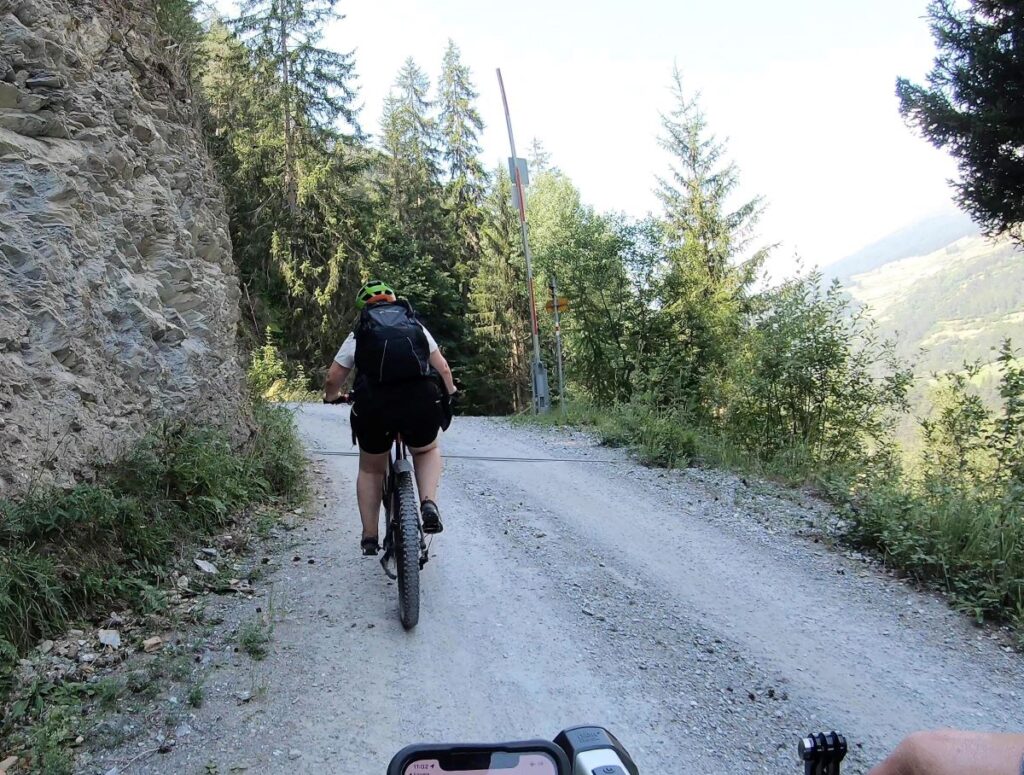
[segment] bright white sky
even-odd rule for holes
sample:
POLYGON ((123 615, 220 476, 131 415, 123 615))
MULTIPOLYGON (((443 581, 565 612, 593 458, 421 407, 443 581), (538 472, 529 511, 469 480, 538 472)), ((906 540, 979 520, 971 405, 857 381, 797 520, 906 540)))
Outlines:
POLYGON ((480 92, 478 106, 486 125, 481 144, 489 167, 504 162, 510 151, 494 68, 501 67, 508 93, 519 154, 523 156, 532 137, 540 138, 556 164, 574 180, 586 201, 600 210, 620 210, 637 216, 659 208, 653 189, 668 160, 657 144, 659 113, 672 108, 668 88, 673 62, 679 65, 687 89, 701 92, 701 103, 713 131, 728 141, 728 152, 739 165, 744 196, 763 195, 769 206, 759 229, 763 243, 781 243, 769 268, 776 277, 791 271, 798 252, 807 265, 825 265, 925 216, 954 208, 946 180, 956 174, 952 160, 904 127, 893 91, 897 74, 919 79, 929 70, 934 53, 925 13, 927 0, 722 0, 520 0, 516 3, 471 0, 339 0, 338 9, 348 17, 329 29, 326 44, 341 50, 356 49, 364 130, 377 132, 383 99, 404 59, 410 55, 436 80, 448 38, 455 40, 480 92))

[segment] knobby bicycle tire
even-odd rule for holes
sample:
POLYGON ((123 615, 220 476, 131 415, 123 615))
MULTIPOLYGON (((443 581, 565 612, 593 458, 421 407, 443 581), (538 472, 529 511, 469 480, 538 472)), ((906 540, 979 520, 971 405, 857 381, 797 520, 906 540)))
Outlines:
POLYGON ((420 569, 420 541, 419 518, 412 475, 410 471, 396 473, 395 491, 394 495, 396 500, 398 529, 395 546, 398 582, 400 620, 405 629, 412 629, 418 623, 420 604, 419 573, 420 569))

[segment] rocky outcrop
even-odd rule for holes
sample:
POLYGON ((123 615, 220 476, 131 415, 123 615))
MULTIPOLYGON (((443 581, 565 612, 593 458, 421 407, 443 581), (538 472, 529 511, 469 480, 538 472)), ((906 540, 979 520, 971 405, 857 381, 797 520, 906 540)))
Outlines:
POLYGON ((235 347, 238 293, 222 197, 206 154, 186 86, 155 32, 151 3, 108 0, 0 0, 0 496, 18 494, 34 481, 73 482, 165 418, 177 416, 231 423, 243 388, 235 347))

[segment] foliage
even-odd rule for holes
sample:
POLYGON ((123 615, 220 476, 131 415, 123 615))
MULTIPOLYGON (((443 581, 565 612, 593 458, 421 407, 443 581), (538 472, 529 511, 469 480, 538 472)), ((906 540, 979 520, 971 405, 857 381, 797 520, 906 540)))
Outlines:
POLYGON ((928 10, 938 55, 925 87, 898 78, 897 88, 902 116, 937 147, 948 149, 958 162, 961 180, 955 183, 958 203, 990 234, 1010 233, 1019 243, 1022 238, 1021 225, 1024 220, 1024 158, 1019 151, 1024 144, 1024 129, 1018 107, 1024 97, 1024 73, 1019 64, 1024 51, 1024 7, 1012 0, 971 0, 966 6, 953 0, 931 0, 928 10))
POLYGON ((913 479, 881 474, 856 483, 852 498, 856 537, 879 550, 894 564, 909 571, 920 580, 939 584, 961 607, 978 618, 1011 618, 1019 625, 1024 624, 1024 426, 1024 369, 1007 342, 1000 355, 1000 391, 1005 403, 1000 414, 987 409, 971 390, 967 372, 944 375, 934 415, 923 422, 925 440, 919 475, 913 479))
POLYGON ((312 400, 315 395, 310 389, 301 362, 294 370, 294 376, 289 376, 287 366, 273 340, 272 333, 268 327, 263 345, 251 354, 247 375, 249 384, 253 394, 269 401, 293 401, 312 400))
POLYGON ((736 166, 724 160, 725 148, 710 132, 697 100, 686 95, 678 69, 673 74, 674 109, 662 119, 662 147, 674 157, 670 177, 659 179, 659 196, 665 209, 666 266, 657 287, 660 314, 656 334, 662 345, 645 363, 644 386, 660 404, 681 404, 704 421, 715 415, 721 402, 721 376, 734 353, 748 307, 748 291, 767 252, 762 249, 743 259, 762 207, 759 199, 750 200, 731 210, 729 204, 739 182, 736 166))
POLYGON ((200 49, 203 33, 202 25, 197 21, 196 13, 200 5, 199 0, 155 0, 156 19, 159 29, 179 47, 179 57, 185 65, 194 66, 200 49))
MULTIPOLYGON (((635 340, 632 321, 643 314, 644 300, 633 292, 627 266, 622 257, 628 237, 627 228, 621 221, 600 216, 582 203, 578 190, 562 172, 548 171, 537 176, 530 188, 529 210, 532 246, 535 253, 538 289, 543 289, 556 279, 559 295, 571 299, 570 313, 562 317, 566 371, 571 377, 573 390, 599 402, 627 401, 632 391, 631 377, 636 370, 636 353, 642 349, 635 340)), ((542 325, 544 342, 553 340, 553 319, 544 315, 542 325)), ((542 291, 538 303, 551 297, 542 291)))
POLYGON ((441 152, 445 169, 444 200, 450 222, 449 226, 456 245, 456 259, 452 269, 465 301, 469 284, 479 270, 482 250, 483 204, 487 183, 485 172, 479 157, 480 149, 478 137, 485 127, 475 104, 478 95, 473 85, 469 68, 462 63, 459 51, 453 40, 449 40, 444 56, 439 87, 439 123, 441 152))
POLYGON ((335 119, 340 116, 358 131, 358 126, 353 105, 355 99, 353 54, 339 52, 317 45, 322 41, 324 27, 327 23, 344 19, 335 9, 338 0, 243 0, 239 5, 239 16, 232 20, 232 26, 260 57, 280 74, 279 87, 285 94, 286 104, 292 103, 297 127, 307 123, 311 128, 326 131, 334 131, 335 119))
MULTIPOLYGON (((365 258, 367 238, 373 219, 365 175, 373 156, 354 136, 341 133, 324 113, 337 103, 292 93, 302 85, 282 89, 279 61, 265 50, 261 35, 252 34, 247 48, 225 25, 213 25, 207 37, 201 85, 206 107, 206 131, 211 151, 226 190, 234 257, 243 287, 242 306, 243 335, 250 347, 258 347, 268 326, 282 343, 285 359, 301 362, 309 374, 321 370, 346 334, 354 312, 353 295, 360 282, 359 261, 365 258), (283 118, 286 114, 294 118, 286 128, 283 118)), ((307 71, 297 58, 295 65, 311 78, 316 68, 307 71)))
POLYGON ((478 344, 477 357, 466 374, 466 381, 477 388, 477 407, 489 414, 519 413, 530 408, 530 352, 531 348, 529 300, 526 288, 525 261, 519 236, 518 216, 512 208, 510 176, 505 169, 499 168, 494 176, 485 203, 487 218, 481 231, 482 255, 479 270, 471 280, 469 298, 470 321, 478 344))
POLYGON ((179 546, 224 527, 245 507, 277 497, 298 498, 303 494, 303 456, 288 412, 258 404, 254 408, 253 434, 246 444, 235 450, 219 431, 182 425, 167 427, 142 441, 121 459, 104 470, 97 484, 82 484, 66 491, 38 491, 19 502, 0 502, 0 652, 9 663, 11 645, 22 648, 99 608, 121 600, 146 610, 153 586, 166 578, 179 546))
POLYGON ((723 424, 727 434, 763 460, 798 451, 811 471, 862 461, 887 441, 896 413, 906 409, 906 396, 912 373, 894 359, 891 344, 878 341, 873 324, 862 310, 854 311, 836 280, 823 292, 819 273, 807 277, 791 280, 754 298, 754 311, 741 348, 730 367, 723 424))

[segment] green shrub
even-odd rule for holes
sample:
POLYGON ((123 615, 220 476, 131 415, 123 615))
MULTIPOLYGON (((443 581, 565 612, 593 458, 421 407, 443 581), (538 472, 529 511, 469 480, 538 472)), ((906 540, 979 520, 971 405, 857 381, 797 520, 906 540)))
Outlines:
POLYGON ((895 475, 873 477, 859 482, 851 488, 851 511, 858 540, 881 551, 892 564, 906 570, 921 581, 939 584, 960 608, 979 618, 1008 618, 1024 625, 1024 375, 1008 342, 1000 354, 1002 413, 993 413, 971 390, 973 367, 941 377, 933 416, 922 421, 923 445, 917 474, 911 478, 895 475))
POLYGON ((267 656, 272 634, 272 628, 261 619, 256 619, 247 622, 240 627, 238 634, 238 641, 241 648, 255 660, 262 660, 267 656))
POLYGON ((782 471, 802 471, 807 474, 834 466, 862 462, 888 440, 898 413, 907 409, 906 394, 911 381, 911 371, 896 360, 891 344, 878 340, 873 322, 861 311, 852 310, 847 296, 836 281, 823 290, 819 272, 806 277, 794 279, 755 298, 755 312, 729 371, 722 410, 715 426, 759 459, 771 465, 778 457, 777 466, 782 471))
POLYGON ((255 431, 249 442, 248 455, 248 465, 261 480, 267 483, 273 493, 295 500, 303 498, 306 492, 305 469, 305 458, 301 441, 295 431, 293 416, 287 409, 257 400, 253 408, 255 431))
POLYGON ((264 344, 251 354, 249 367, 247 372, 249 384, 254 395, 260 398, 272 401, 305 401, 315 397, 310 389, 303 365, 299 364, 293 374, 289 374, 288 367, 274 342, 271 330, 267 328, 265 336, 264 344))
POLYGON ((236 451, 221 431, 184 425, 168 426, 146 438, 120 460, 101 471, 100 484, 80 485, 65 491, 51 489, 34 492, 20 502, 0 502, 0 667, 12 667, 11 650, 26 648, 74 620, 120 600, 144 611, 160 609, 165 599, 161 588, 180 545, 222 529, 240 510, 271 498, 298 499, 304 494, 304 457, 288 410, 258 402, 253 408, 253 433, 248 442, 236 451))

